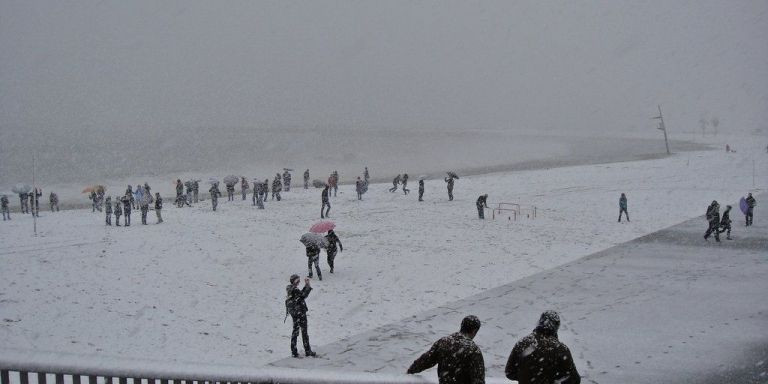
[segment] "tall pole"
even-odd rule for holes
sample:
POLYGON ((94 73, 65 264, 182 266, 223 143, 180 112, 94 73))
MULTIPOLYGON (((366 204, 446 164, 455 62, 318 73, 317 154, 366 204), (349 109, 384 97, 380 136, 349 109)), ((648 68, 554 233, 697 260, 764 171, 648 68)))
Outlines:
POLYGON ((33 191, 32 189, 33 197, 31 207, 32 212, 33 216, 33 225, 34 235, 37 236, 36 225, 36 214, 35 205, 32 204, 38 203, 37 211, 39 208, 39 203, 37 199, 37 190, 35 178, 36 174, 36 154, 33 154, 33 168, 32 172, 33 180, 33 191))
POLYGON ((660 115, 652 118, 653 119, 659 119, 660 121, 659 126, 656 128, 662 131, 663 131, 664 135, 666 151, 668 155, 671 154, 668 143, 668 138, 666 128, 663 119, 662 111, 661 110, 660 105, 658 105, 659 114, 660 115))

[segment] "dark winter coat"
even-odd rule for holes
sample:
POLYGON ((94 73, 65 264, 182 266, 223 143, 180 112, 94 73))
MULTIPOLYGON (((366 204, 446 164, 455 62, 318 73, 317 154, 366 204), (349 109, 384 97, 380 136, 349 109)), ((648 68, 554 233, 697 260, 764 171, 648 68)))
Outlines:
POLYGON ((551 383, 580 384, 580 377, 568 347, 559 341, 556 334, 541 332, 537 330, 520 340, 514 347, 508 359, 505 369, 505 376, 511 380, 517 380, 519 384, 547 384, 551 383))
POLYGON ((321 194, 321 201, 324 203, 328 203, 329 201, 329 190, 328 188, 324 188, 321 194))
POLYGON ((626 210, 627 208, 627 200, 626 196, 621 196, 619 200, 619 205, 620 209, 626 210))
POLYGON ((417 373, 430 368, 437 364, 437 371, 440 384, 485 384, 485 368, 482 353, 473 340, 458 332, 442 338, 433 344, 431 348, 417 359, 408 369, 409 374, 417 373))
POLYGON ((155 206, 154 204, 155 210, 162 210, 163 201, 162 197, 158 196, 155 201, 155 206))
POLYGON ((454 184, 454 179, 451 177, 447 177, 449 178, 445 178, 446 183, 447 181, 447 186, 448 190, 453 190, 454 184))
POLYGON ((715 204, 711 204, 707 209, 706 218, 709 222, 714 223, 720 223, 719 205, 715 204))
POLYGON ((8 208, 9 204, 9 200, 6 196, 2 196, 0 199, 0 204, 2 208, 8 208))
POLYGON ((221 194, 220 189, 219 191, 218 185, 214 184, 209 190, 209 192, 211 196, 212 199, 217 199, 221 194))
POLYGON ((287 295, 287 300, 286 305, 288 312, 291 316, 299 316, 306 315, 308 308, 305 301, 312 289, 311 287, 306 285, 301 289, 293 285, 289 285, 286 287, 287 295))
POLYGON ((328 245, 327 250, 328 254, 334 254, 336 253, 337 243, 340 250, 343 251, 343 246, 335 232, 331 232, 325 236, 328 241, 328 245))
POLYGON ((308 245, 310 246, 306 246, 306 254, 308 258, 318 257, 320 253, 320 248, 313 244, 308 245))
POLYGON ((748 208, 754 208, 756 205, 756 199, 752 196, 748 196, 746 199, 747 204, 748 208))
POLYGON ((123 207, 124 213, 129 214, 131 211, 132 206, 131 205, 132 198, 127 197, 129 196, 124 196, 121 200, 123 204, 123 207))
POLYGON ((184 190, 184 185, 180 182, 176 184, 176 195, 179 196, 183 194, 184 190))
POLYGON ((477 207, 480 208, 484 208, 482 207, 488 208, 486 200, 487 200, 487 195, 482 195, 480 196, 479 196, 476 202, 477 207))
POLYGON ((106 215, 111 215, 112 213, 112 202, 110 198, 107 198, 105 202, 105 207, 104 205, 106 215))

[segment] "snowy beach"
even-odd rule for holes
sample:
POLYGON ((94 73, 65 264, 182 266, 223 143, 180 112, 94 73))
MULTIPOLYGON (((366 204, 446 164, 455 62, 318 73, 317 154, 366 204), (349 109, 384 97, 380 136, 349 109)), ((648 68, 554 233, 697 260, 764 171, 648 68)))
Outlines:
MULTIPOLYGON (((730 140, 740 151, 732 154, 714 150, 682 153, 659 159, 466 176, 456 181, 454 202, 448 201, 443 180, 428 180, 424 202, 418 202, 413 181, 410 194, 387 192, 388 184, 372 184, 361 202, 356 199, 353 186, 343 186, 332 200, 331 216, 345 249, 337 258, 335 274, 328 274, 323 254, 321 258, 324 280, 311 283, 315 289, 308 300, 311 342, 322 355, 324 345, 523 278, 698 216, 713 199, 732 206, 747 192, 764 190, 768 176, 768 158, 761 143, 748 137, 730 140), (503 218, 478 220, 474 204, 478 194, 489 193, 489 206, 504 202, 537 207, 537 218, 503 218), (631 223, 616 223, 618 195, 627 193, 631 223), (753 188, 752 165, 754 159, 756 184, 753 188)), ((217 212, 211 212, 209 201, 182 210, 166 204, 164 224, 141 226, 135 211, 131 228, 104 227, 103 214, 82 210, 40 214, 37 237, 31 235, 32 217, 17 214, 1 228, 0 312, 4 320, 0 332, 5 349, 55 352, 168 361, 258 366, 289 356, 290 324, 283 323, 285 286, 290 273, 306 274, 306 255, 298 238, 319 218, 320 190, 293 189, 280 202, 268 201, 265 210, 258 210, 248 201, 221 202, 217 212)), ((733 212, 735 241, 716 246, 739 244, 743 215, 733 212)), ((575 361, 582 371, 589 372, 584 356, 575 361)), ((505 355, 509 350, 484 350, 487 355, 505 355)), ((515 314, 535 320, 538 313, 515 314)), ((624 347, 644 341, 632 338, 624 347)), ((489 376, 498 377, 503 373, 489 372, 489 376)), ((503 322, 484 326, 503 327, 503 322)), ((510 349, 516 340, 505 341, 510 349)), ((707 227, 702 218, 701 233, 707 227)))

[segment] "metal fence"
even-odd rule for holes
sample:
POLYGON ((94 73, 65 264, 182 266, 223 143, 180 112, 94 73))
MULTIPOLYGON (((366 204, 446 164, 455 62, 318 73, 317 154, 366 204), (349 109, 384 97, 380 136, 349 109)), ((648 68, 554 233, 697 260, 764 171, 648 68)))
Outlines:
MULTIPOLYGON (((421 384, 438 383, 435 372, 428 372, 423 375, 389 374, 295 369, 283 368, 253 368, 238 366, 214 365, 139 360, 25 351, 0 351, 0 384, 279 384, 331 384, 421 384)), ((514 383, 503 379, 486 379, 487 384, 514 383)))

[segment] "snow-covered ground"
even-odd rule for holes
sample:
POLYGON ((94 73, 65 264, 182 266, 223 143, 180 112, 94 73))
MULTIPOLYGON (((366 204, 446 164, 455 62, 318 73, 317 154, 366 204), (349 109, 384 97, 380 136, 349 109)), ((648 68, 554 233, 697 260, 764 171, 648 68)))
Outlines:
MULTIPOLYGON (((306 256, 298 238, 319 218, 320 190, 292 189, 281 202, 268 201, 265 210, 256 210, 249 201, 221 202, 215 214, 206 201, 192 208, 177 209, 167 201, 163 224, 142 225, 135 210, 132 227, 105 227, 103 215, 85 209, 42 214, 37 223, 38 235, 32 236, 32 218, 18 214, 0 226, 0 307, 2 348, 153 359, 159 361, 199 362, 257 366, 289 356, 290 323, 283 323, 285 286, 291 273, 306 274, 306 256)), ((359 202, 352 186, 344 186, 332 201, 331 219, 335 221, 345 251, 336 258, 336 273, 330 275, 323 259, 324 281, 312 281, 309 326, 312 344, 322 353, 324 345, 412 315, 523 278, 700 215, 714 198, 724 205, 768 186, 768 158, 764 143, 749 138, 729 141, 739 152, 726 154, 724 150, 683 153, 662 159, 467 176, 456 182, 454 201, 448 202, 444 181, 428 180, 424 202, 417 202, 417 181, 411 178, 409 195, 386 192, 392 184, 374 184, 359 202), (517 219, 478 220, 474 202, 478 195, 488 193, 491 207, 503 201, 537 207, 537 219, 517 219), (628 194, 631 223, 616 224, 618 198, 621 192, 628 194)), ((735 208, 732 219, 739 224, 743 217, 735 208)), ((626 343, 645 343, 640 336, 626 343)), ((487 351, 502 355, 509 351, 487 351)))

